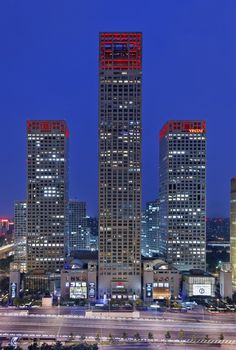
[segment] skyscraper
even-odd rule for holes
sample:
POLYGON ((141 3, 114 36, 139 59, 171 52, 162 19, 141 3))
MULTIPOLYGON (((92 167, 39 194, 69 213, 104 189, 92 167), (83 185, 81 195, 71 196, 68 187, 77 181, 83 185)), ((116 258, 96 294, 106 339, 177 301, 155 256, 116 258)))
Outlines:
POLYGON ((199 269, 205 270, 206 266, 205 254, 206 238, 206 123, 203 121, 193 121, 171 120, 166 123, 160 132, 160 245, 161 253, 167 257, 167 260, 180 270, 199 269))
POLYGON ((232 281, 233 285, 236 285, 236 177, 231 178, 231 185, 230 204, 230 258, 232 269, 232 281))
POLYGON ((88 227, 87 229, 86 207, 86 203, 80 201, 73 200, 69 201, 69 212, 68 216, 69 226, 69 255, 72 251, 79 250, 90 250, 90 235, 88 227))
POLYGON ((26 201, 17 201, 16 203, 15 201, 14 212, 14 233, 15 237, 14 244, 15 252, 14 257, 14 261, 18 266, 18 267, 21 272, 26 272, 27 244, 27 205, 26 201))
POLYGON ((99 296, 107 295, 126 298, 141 293, 140 238, 141 184, 141 85, 142 73, 141 69, 142 53, 142 34, 135 32, 120 33, 100 33, 99 54, 100 69, 99 74, 99 296))
POLYGON ((157 254, 159 254, 159 208, 160 210, 159 200, 154 200, 156 201, 150 201, 146 203, 146 208, 143 213, 142 217, 141 234, 141 251, 144 256, 148 256, 151 257, 157 254))
POLYGON ((28 152, 27 167, 27 269, 29 273, 33 271, 52 272, 58 271, 63 267, 65 252, 65 240, 68 197, 68 158, 67 154, 68 142, 68 130, 65 121, 55 120, 44 121, 38 120, 32 120, 27 122, 27 126, 28 144, 27 148, 28 152))

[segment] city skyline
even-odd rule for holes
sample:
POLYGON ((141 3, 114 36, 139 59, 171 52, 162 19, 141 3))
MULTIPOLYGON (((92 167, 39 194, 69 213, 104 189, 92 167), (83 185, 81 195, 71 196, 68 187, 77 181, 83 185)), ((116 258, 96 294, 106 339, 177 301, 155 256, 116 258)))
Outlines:
MULTIPOLYGON (((195 4, 184 1, 185 14, 181 14, 182 7, 170 0, 171 6, 152 3, 155 11, 148 9, 137 9, 135 19, 124 14, 121 27, 119 18, 110 20, 108 15, 112 8, 106 7, 107 1, 102 1, 100 5, 92 10, 85 3, 81 8, 74 2, 66 10, 58 5, 56 9, 57 16, 53 16, 49 13, 43 13, 45 27, 40 26, 39 17, 32 16, 35 21, 29 19, 27 14, 37 7, 32 4, 17 4, 14 9, 4 4, 1 12, 4 16, 1 23, 9 29, 3 38, 3 55, 1 59, 3 66, 2 86, 0 91, 3 101, 0 112, 4 119, 2 123, 4 130, 11 130, 11 134, 4 132, 2 136, 3 147, 0 152, 2 163, 7 165, 1 174, 0 189, 1 196, 0 207, 1 216, 13 216, 14 200, 22 200, 26 199, 25 186, 26 169, 25 160, 26 141, 25 136, 25 120, 30 119, 65 119, 71 132, 70 197, 87 201, 89 212, 93 215, 97 214, 97 189, 98 175, 97 152, 98 103, 97 84, 98 60, 97 53, 99 32, 103 30, 137 30, 143 32, 144 41, 143 90, 143 204, 158 197, 158 134, 162 125, 169 119, 206 119, 208 127, 207 189, 208 207, 207 216, 229 216, 230 179, 236 172, 236 168, 232 161, 235 144, 234 137, 236 105, 233 98, 234 94, 235 69, 234 64, 236 51, 233 39, 236 29, 233 19, 236 6, 213 6, 213 2, 195 4), (94 25, 86 24, 82 16, 90 12, 94 25), (83 166, 87 158, 93 159, 83 166), (88 121, 91 128, 86 127, 88 121)), ((127 5, 127 13, 131 10, 134 2, 130 1, 127 5)))

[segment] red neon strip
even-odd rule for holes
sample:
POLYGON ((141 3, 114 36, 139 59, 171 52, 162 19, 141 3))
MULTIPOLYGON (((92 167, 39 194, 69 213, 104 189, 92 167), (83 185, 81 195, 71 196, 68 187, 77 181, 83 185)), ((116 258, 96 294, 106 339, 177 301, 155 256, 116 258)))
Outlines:
POLYGON ((206 131, 206 121, 193 121, 189 120, 191 121, 170 121, 165 124, 160 131, 160 139, 161 139, 169 132, 178 132, 199 133, 205 133, 206 131))
POLYGON ((46 132, 44 133, 51 132, 54 130, 58 130, 60 132, 65 133, 63 134, 67 137, 69 137, 69 132, 67 128, 66 123, 63 121, 38 121, 30 120, 32 121, 27 121, 27 128, 28 132, 32 132, 32 130, 40 130, 40 132, 46 132))

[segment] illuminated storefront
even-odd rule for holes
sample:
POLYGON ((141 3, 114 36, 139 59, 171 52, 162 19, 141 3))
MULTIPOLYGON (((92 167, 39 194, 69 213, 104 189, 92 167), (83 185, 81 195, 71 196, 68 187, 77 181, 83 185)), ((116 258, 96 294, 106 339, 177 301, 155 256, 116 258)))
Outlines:
POLYGON ((143 267, 142 271, 143 273, 143 296, 144 300, 148 301, 164 299, 170 299, 170 297, 176 298, 179 294, 180 290, 180 282, 181 276, 179 272, 176 268, 171 267, 171 265, 160 259, 143 259, 143 267))
POLYGON ((94 300, 97 295, 97 261, 82 261, 78 259, 75 259, 70 261, 67 268, 61 271, 61 294, 62 298, 67 299, 85 299, 94 300))

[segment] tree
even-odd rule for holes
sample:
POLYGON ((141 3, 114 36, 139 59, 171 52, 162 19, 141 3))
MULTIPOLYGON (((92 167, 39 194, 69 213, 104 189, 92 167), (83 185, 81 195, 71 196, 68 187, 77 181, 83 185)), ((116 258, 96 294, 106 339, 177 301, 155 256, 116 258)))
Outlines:
POLYGON ((98 344, 100 341, 100 335, 101 334, 97 333, 95 339, 98 344))
POLYGON ((122 337, 124 340, 127 340, 128 336, 126 332, 123 332, 122 337))
POLYGON ((91 350, 98 350, 98 345, 96 344, 92 344, 90 347, 91 350))
POLYGON ((28 346, 28 350, 39 350, 39 346, 36 338, 34 338, 32 343, 28 346))
POLYGON ((154 338, 153 333, 151 332, 148 333, 148 338, 149 340, 153 340, 154 338))
POLYGON ((165 334, 165 339, 168 340, 171 338, 171 335, 169 331, 168 330, 165 334))
POLYGON ((141 339, 140 334, 138 332, 134 334, 134 338, 138 341, 141 339))
POLYGON ((184 331, 181 329, 178 334, 178 337, 180 340, 184 338, 184 331))
POLYGON ((73 341, 74 339, 75 338, 73 333, 71 332, 68 338, 69 338, 70 341, 73 341))
MULTIPOLYGON (((63 346, 61 342, 57 342, 57 343, 53 346, 52 344, 48 344, 44 342, 44 344, 43 342, 40 348, 40 350, 53 350, 57 348, 54 347, 58 346, 56 344, 59 343, 61 343, 61 349, 63 349, 63 346)), ((59 350, 59 347, 58 349, 59 350)))
POLYGON ((22 306, 22 299, 18 297, 16 297, 15 299, 14 297, 13 304, 14 306, 19 307, 21 304, 22 306))
POLYGON ((222 332, 219 336, 220 341, 221 340, 224 340, 224 336, 222 332))
POLYGON ((81 335, 80 338, 81 342, 82 342, 86 339, 85 335, 81 335))
POLYGON ((113 341, 113 337, 111 333, 109 333, 108 338, 110 343, 113 343, 114 339, 113 341))
POLYGON ((12 345, 9 344, 2 349, 6 350, 15 350, 15 347, 12 345))
MULTIPOLYGON (((62 350, 63 348, 63 346, 62 342, 58 341, 57 340, 54 346, 54 349, 57 350, 62 350)), ((43 350, 42 347, 41 345, 41 350, 43 350)), ((49 348, 47 347, 45 350, 46 350, 49 348)), ((48 344, 45 345, 48 346, 48 344)))

